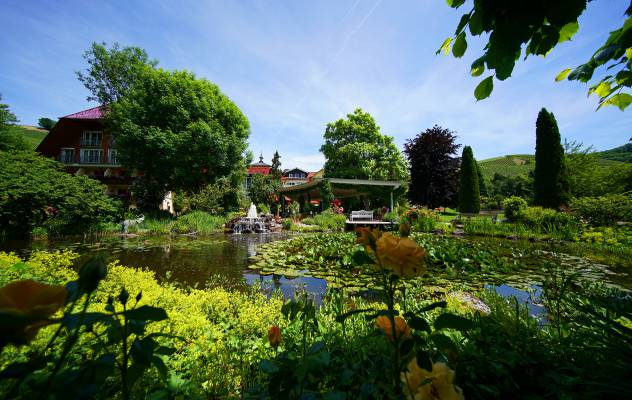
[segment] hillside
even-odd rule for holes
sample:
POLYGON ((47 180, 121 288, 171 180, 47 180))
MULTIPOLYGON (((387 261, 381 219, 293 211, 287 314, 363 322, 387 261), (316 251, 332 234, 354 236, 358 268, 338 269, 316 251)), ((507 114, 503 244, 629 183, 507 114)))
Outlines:
POLYGON ((495 173, 498 173, 505 176, 515 176, 523 174, 528 174, 534 167, 534 161, 535 157, 532 155, 521 154, 523 155, 509 155, 482 160, 479 161, 481 172, 485 178, 491 180, 495 173))
POLYGON ((42 129, 36 127, 23 125, 19 125, 14 127, 17 132, 22 134, 24 139, 29 145, 33 149, 35 149, 47 134, 49 131, 42 129))
POLYGON ((616 148, 604 151, 598 153, 600 158, 613 161, 632 163, 632 143, 627 143, 626 145, 620 146, 616 148))

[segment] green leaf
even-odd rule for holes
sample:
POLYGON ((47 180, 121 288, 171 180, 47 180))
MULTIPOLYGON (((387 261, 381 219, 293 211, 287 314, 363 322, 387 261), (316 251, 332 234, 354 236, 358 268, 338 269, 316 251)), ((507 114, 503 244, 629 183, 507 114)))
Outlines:
POLYGON ((416 359, 418 366, 428 371, 432 371, 432 362, 430 354, 426 351, 419 351, 416 356, 416 359))
POLYGON ((489 76, 479 83, 475 89, 474 94, 477 101, 479 101, 489 97, 493 89, 493 76, 489 76))
POLYGON ((562 27, 560 30, 559 35, 559 43, 569 40, 576 34, 579 28, 579 24, 576 22, 570 22, 562 27))
POLYGON ((439 301, 423 307, 416 312, 425 312, 430 311, 437 308, 444 308, 447 306, 447 302, 445 301, 439 301))
POLYGON ((442 52, 446 55, 449 54, 450 50, 451 43, 453 39, 454 38, 450 37, 443 42, 441 46, 436 52, 437 55, 442 52))
POLYGON ((584 64, 574 69, 569 75, 568 78, 570 80, 578 80, 582 82, 586 82, 591 79, 594 71, 594 67, 589 64, 584 64))
POLYGON ((375 264, 375 260, 364 251, 362 250, 357 250, 357 251, 353 253, 352 260, 355 266, 356 265, 370 265, 375 264))
POLYGON ((164 309, 157 307, 144 305, 135 309, 124 312, 128 319, 142 320, 149 321, 159 321, 164 320, 168 318, 167 314, 164 309))
POLYGON ((469 22, 469 28, 470 32, 473 36, 477 36, 481 34, 483 32, 483 28, 482 17, 481 13, 479 12, 474 11, 470 17, 469 22))
POLYGON ((408 323, 411 328, 415 330, 428 332, 429 333, 431 332, 431 328, 427 321, 424 319, 420 317, 416 316, 412 315, 414 316, 409 317, 408 323))
POLYGON ((630 71, 624 71, 624 70, 618 72, 615 79, 616 79, 617 84, 628 87, 632 86, 632 72, 630 71))
POLYGON ((259 364, 259 369, 263 372, 269 375, 273 374, 279 371, 279 369, 272 361, 268 360, 262 360, 259 364))
POLYGON ((429 337, 432 341, 440 350, 445 351, 456 351, 457 349, 453 341, 448 336, 441 334, 434 334, 429 337))
POLYGON ((455 32, 455 35, 459 35, 461 33, 465 26, 468 22, 471 14, 464 14, 461 18, 459 23, 455 32))
POLYGON ((445 329, 453 329, 461 331, 472 329, 473 325, 472 321, 460 316, 448 313, 440 314, 435 321, 434 326, 436 330, 445 329))
POLYGON ((480 76, 485 70, 485 56, 482 56, 473 62, 471 66, 471 75, 474 77, 480 76))
POLYGON ((355 309, 357 310, 352 310, 350 311, 337 316, 336 319, 337 322, 342 322, 348 318, 349 317, 353 315, 367 312, 374 311, 373 309, 355 309))
POLYGON ((465 1, 466 0, 446 0, 447 5, 453 8, 457 8, 461 6, 465 1))
POLYGON ((562 70, 555 78, 555 81, 558 82, 565 79, 570 73, 573 70, 569 68, 562 70))
POLYGON ((596 88, 594 92, 601 98, 604 98, 608 96, 611 92, 611 86, 609 82, 601 82, 596 88))
POLYGON ((625 53, 628 60, 632 59, 632 48, 628 48, 625 53))
POLYGON ((625 93, 620 93, 613 96, 605 102, 605 105, 612 105, 617 107, 622 111, 629 106, 632 101, 632 95, 625 93))
POLYGON ((453 55, 457 58, 461 58, 464 54, 467 48, 467 42, 465 36, 465 32, 461 32, 457 37, 453 46, 452 51, 453 55))

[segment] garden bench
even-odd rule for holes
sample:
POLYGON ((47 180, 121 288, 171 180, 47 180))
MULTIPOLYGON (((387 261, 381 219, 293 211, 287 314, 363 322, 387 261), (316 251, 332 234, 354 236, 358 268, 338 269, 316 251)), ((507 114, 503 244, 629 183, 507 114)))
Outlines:
POLYGON ((349 218, 346 222, 347 226, 354 229, 361 226, 370 227, 380 227, 384 226, 391 227, 393 226, 392 222, 387 221, 383 221, 374 219, 373 211, 360 210, 358 211, 351 211, 349 218))
POLYGON ((359 211, 351 211, 349 221, 366 220, 370 221, 374 220, 373 211, 369 211, 361 210, 359 211))

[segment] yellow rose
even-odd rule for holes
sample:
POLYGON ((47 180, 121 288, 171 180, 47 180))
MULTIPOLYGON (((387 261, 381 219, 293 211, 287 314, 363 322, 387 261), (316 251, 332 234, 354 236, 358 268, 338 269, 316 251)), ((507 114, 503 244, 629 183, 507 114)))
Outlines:
MULTIPOLYGON (((395 326, 395 334, 397 339, 402 339, 407 338, 411 336, 411 330, 404 318, 397 316, 394 318, 395 326)), ((393 337, 393 332, 390 318, 387 316, 379 316, 376 320, 376 325, 379 329, 383 330, 387 337, 389 341, 393 342, 395 340, 393 337)))
POLYGON ((376 253, 383 266, 399 276, 415 276, 423 274, 425 270, 425 260, 426 254, 424 249, 417 245, 416 241, 406 238, 399 238, 389 233, 385 233, 376 241, 376 253))
POLYGON ((375 249, 376 241, 382 236, 382 232, 378 229, 374 229, 372 230, 368 228, 358 228, 355 232, 359 235, 356 241, 357 244, 362 244, 366 250, 371 250, 375 249))
POLYGON ((4 314, 7 323, 0 326, 0 343, 25 343, 32 339, 40 328, 48 324, 48 318, 64 305, 67 293, 66 287, 58 285, 50 285, 31 280, 23 280, 9 283, 0 289, 0 313, 4 314))
POLYGON ((433 363, 432 371, 428 371, 420 367, 417 363, 416 358, 413 358, 408 365, 407 371, 402 373, 401 378, 407 393, 407 398, 417 400, 465 400, 461 389, 453 383, 455 374, 445 363, 439 362, 433 363))

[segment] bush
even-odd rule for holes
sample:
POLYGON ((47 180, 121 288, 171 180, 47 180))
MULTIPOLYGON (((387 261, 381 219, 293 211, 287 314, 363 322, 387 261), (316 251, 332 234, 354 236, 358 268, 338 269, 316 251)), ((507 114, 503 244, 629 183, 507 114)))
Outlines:
POLYGON ((516 219, 521 212, 522 211, 527 208, 528 204, 522 197, 513 196, 508 198, 503 201, 504 214, 507 219, 511 221, 516 221, 516 219))
POLYGON ((259 212, 259 213, 268 214, 270 213, 270 208, 267 204, 263 203, 257 205, 257 208, 259 212))
POLYGON ((314 219, 315 218, 307 217, 309 218, 304 218, 301 222, 306 225, 315 225, 316 223, 314 219))
POLYGON ((328 230, 339 231, 344 230, 346 219, 344 215, 334 213, 330 208, 317 215, 313 219, 315 224, 323 230, 328 230))
POLYGON ((578 221, 570 214, 563 212, 559 212, 548 208, 544 208, 537 206, 539 207, 528 207, 520 211, 517 216, 517 221, 521 222, 530 227, 543 226, 556 226, 558 227, 571 224, 572 225, 578 224, 578 221))
POLYGON ((194 233, 201 234, 208 234, 217 232, 222 230, 226 222, 226 218, 224 217, 212 215, 208 213, 200 211, 196 211, 180 216, 171 227, 172 232, 184 234, 194 233))
POLYGON ((632 221, 632 192, 621 194, 615 194, 597 197, 587 197, 572 199, 569 205, 572 213, 578 217, 583 219, 593 226, 601 226, 612 225, 619 221, 632 221))
POLYGON ((289 230, 292 228, 293 224, 293 223, 292 219, 288 218, 286 218, 282 220, 282 226, 284 230, 289 230))
POLYGON ((61 163, 39 156, 34 152, 0 152, 0 230, 12 236, 27 236, 35 227, 44 226, 50 234, 61 234, 78 233, 93 230, 99 223, 118 221, 122 214, 122 207, 120 202, 105 195, 106 187, 100 183, 84 176, 76 176, 63 172, 61 163))
POLYGON ((215 215, 223 215, 228 212, 236 210, 239 204, 238 200, 239 196, 238 188, 233 185, 228 177, 222 177, 215 182, 204 187, 199 192, 191 194, 188 200, 188 208, 192 211, 203 211, 215 215))

